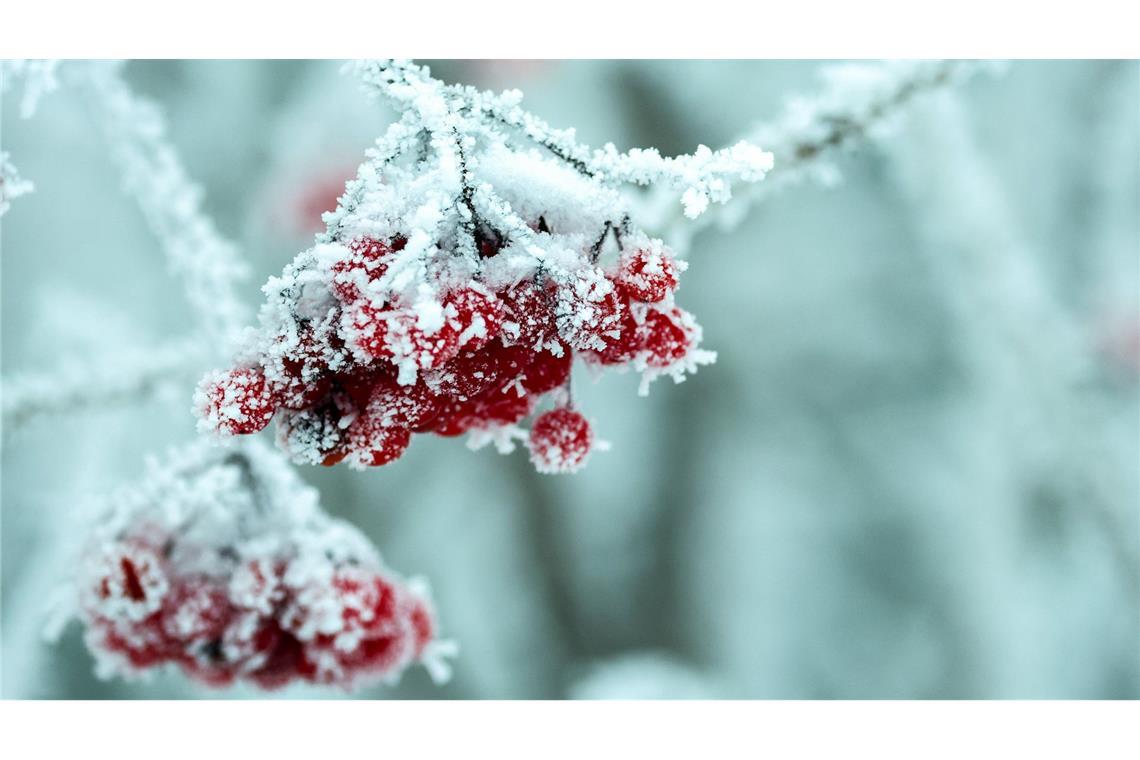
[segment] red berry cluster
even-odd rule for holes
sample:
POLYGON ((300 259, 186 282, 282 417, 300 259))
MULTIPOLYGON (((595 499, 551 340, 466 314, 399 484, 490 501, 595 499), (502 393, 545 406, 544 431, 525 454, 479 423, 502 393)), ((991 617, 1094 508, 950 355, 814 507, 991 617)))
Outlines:
POLYGON ((385 571, 350 562, 335 563, 310 556, 266 556, 234 561, 228 574, 185 569, 171 559, 173 538, 151 530, 104 544, 89 558, 81 590, 88 645, 110 672, 131 674, 173 664, 198 681, 217 688, 242 680, 270 690, 298 681, 347 687, 397 677, 408 665, 421 660, 434 638, 434 614, 426 597, 385 571))
MULTIPOLYGON (((578 470, 588 456, 594 438, 584 417, 570 410, 569 378, 575 353, 590 364, 634 368, 650 379, 663 372, 679 376, 701 361, 699 327, 672 300, 682 266, 655 240, 630 250, 608 268, 587 264, 575 270, 532 270, 528 276, 493 286, 478 275, 436 278, 434 287, 399 290, 400 274, 416 267, 405 238, 397 236, 383 240, 359 236, 346 245, 328 244, 286 273, 292 277, 279 295, 290 303, 288 318, 273 323, 242 366, 206 376, 199 388, 195 407, 206 428, 225 434, 249 434, 262 429, 277 415, 279 445, 300 463, 362 467, 382 465, 401 457, 415 432, 454 436, 469 432, 500 443, 525 436, 518 426, 548 395, 559 409, 538 418, 530 443, 533 461, 543 473, 578 470)), ((498 242, 484 240, 478 252, 485 259, 496 255, 498 242)))

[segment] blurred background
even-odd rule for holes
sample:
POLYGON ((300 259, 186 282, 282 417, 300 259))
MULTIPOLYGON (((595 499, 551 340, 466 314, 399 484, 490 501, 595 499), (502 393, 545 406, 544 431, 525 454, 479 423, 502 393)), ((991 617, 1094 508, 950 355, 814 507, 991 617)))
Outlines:
MULTIPOLYGON (((453 681, 437 688, 416 668, 396 688, 376 687, 355 695, 373 698, 1137 698, 1140 694, 1140 69, 1137 62, 1019 62, 918 101, 886 130, 836 160, 842 182, 789 185, 764 197, 736 228, 702 230, 692 242, 678 302, 697 316, 720 360, 680 385, 660 381, 641 399, 633 374, 576 382, 581 404, 613 447, 572 478, 536 475, 523 454, 470 453, 459 441, 420 436, 396 463, 368 472, 304 467, 328 510, 362 528, 396 571, 430 578, 444 631, 462 646, 453 681)), ((5 378, 53 368, 62 361, 175 343, 189 333, 190 311, 135 203, 127 196, 84 101, 65 86, 45 97, 33 119, 20 119, 17 87, 3 95, 2 144, 36 192, 15 200, 2 221, 2 363, 5 378)), ((261 283, 308 245, 363 153, 393 117, 330 62, 130 62, 127 81, 162 105, 190 175, 206 188, 206 208, 254 265, 241 293, 256 306, 261 283)), ((42 641, 45 602, 69 572, 66 538, 83 528, 75 506, 141 474, 143 457, 194 436, 189 400, 199 366, 161 393, 94 411, 36 419, 4 433, 2 481, 2 695, 9 698, 172 698, 261 696, 251 688, 209 691, 174 673, 134 683, 97 680, 76 623, 53 645, 42 641)), ((525 91, 528 108, 593 145, 656 146, 666 155, 725 144, 780 113, 789 97, 819 90, 821 63, 732 61, 428 61, 445 80, 525 91)), ((345 696, 296 686, 278 696, 345 696)))

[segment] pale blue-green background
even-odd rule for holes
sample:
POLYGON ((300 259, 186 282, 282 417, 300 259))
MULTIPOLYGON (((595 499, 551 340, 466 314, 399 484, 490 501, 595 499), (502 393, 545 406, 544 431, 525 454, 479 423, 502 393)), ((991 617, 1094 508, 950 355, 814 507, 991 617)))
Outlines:
MULTIPOLYGON (((1001 232, 969 228, 974 195, 960 155, 940 151, 937 103, 837 163, 845 182, 830 190, 810 182, 772 195, 736 230, 697 237, 678 300, 698 317, 721 360, 682 385, 660 383, 642 400, 630 375, 580 383, 581 403, 613 446, 575 478, 537 476, 521 454, 470 453, 457 441, 420 436, 403 459, 378 471, 304 469, 329 510, 361 526, 395 569, 431 579, 446 632, 463 646, 452 683, 438 689, 417 669, 396 688, 366 689, 366 697, 557 698, 572 696, 700 696, 797 698, 1130 697, 1140 693, 1140 609, 1136 595, 1139 409, 1136 346, 1117 336, 1138 330, 1138 71, 1136 62, 1012 62, 1001 76, 982 75, 956 95, 974 154, 1009 208, 1001 232), (1051 408, 1030 391, 1042 378, 1003 375, 997 364, 1031 344, 1046 363, 1031 365, 1049 384, 1052 333, 1011 284, 998 282, 987 312, 963 296, 990 284, 956 280, 963 239, 973 254, 1005 262, 1010 240, 1019 241, 1056 317, 1075 328, 1094 367, 1051 408), (1073 438, 1032 457, 1059 409, 1082 422, 1073 438)), ((46 97, 32 121, 19 119, 14 91, 3 99, 2 146, 38 190, 16 201, 2 223, 2 355, 4 375, 51 367, 57 360, 173 340, 187 331, 188 309, 137 209, 126 196, 83 102, 64 88, 46 97)), ((241 292, 255 304, 260 283, 306 246, 305 189, 339 181, 391 117, 327 62, 131 62, 128 81, 161 103, 191 175, 207 188, 207 207, 225 233, 240 242, 257 271, 241 292)), ((216 695, 173 675, 137 685, 96 680, 76 625, 53 647, 38 638, 44 596, 69 570, 51 560, 60 536, 77 528, 71 506, 138 474, 144 455, 193 436, 187 387, 165 399, 39 422, 3 440, 3 696, 10 697, 154 698, 216 695)), ((436 74, 485 86, 522 88, 532 109, 592 144, 653 145, 670 154, 728 142, 757 121, 778 114, 787 96, 819 89, 815 62, 438 62, 436 74)), ((300 687, 281 696, 326 694, 300 687)))

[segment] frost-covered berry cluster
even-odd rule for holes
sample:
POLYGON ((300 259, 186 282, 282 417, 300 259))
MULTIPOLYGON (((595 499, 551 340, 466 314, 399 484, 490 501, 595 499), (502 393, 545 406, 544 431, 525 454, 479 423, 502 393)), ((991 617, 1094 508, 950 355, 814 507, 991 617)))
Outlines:
POLYGON ((231 452, 199 444, 176 452, 169 464, 153 464, 144 482, 116 495, 83 553, 75 595, 78 614, 87 627, 86 639, 103 675, 137 676, 160 667, 175 666, 202 684, 221 687, 242 680, 270 690, 298 681, 350 688, 372 682, 396 680, 408 665, 421 661, 437 677, 446 677, 449 643, 437 641, 435 615, 424 583, 404 580, 385 568, 373 547, 358 531, 320 511, 315 491, 301 484, 278 455, 252 441, 231 452))
POLYGON ((420 67, 387 61, 363 66, 364 79, 392 100, 404 114, 371 151, 334 211, 324 215, 329 230, 266 285, 259 329, 250 332, 234 368, 204 377, 194 405, 205 429, 225 435, 257 433, 276 416, 278 444, 298 463, 367 467, 386 464, 402 455, 415 432, 451 436, 470 433, 473 448, 492 442, 505 453, 524 440, 541 472, 573 472, 583 465, 595 442, 588 422, 575 409, 570 380, 574 357, 596 368, 635 369, 643 374, 642 393, 657 376, 669 375, 678 381, 716 356, 700 348, 701 327, 672 300, 684 266, 663 243, 635 227, 620 185, 662 183, 681 188, 685 208, 694 214, 729 197, 724 174, 759 180, 772 157, 747 144, 667 160, 654 151, 584 150, 569 133, 553 130, 519 109, 517 94, 495 95, 441 84, 420 67), (530 434, 520 423, 537 414, 530 434))

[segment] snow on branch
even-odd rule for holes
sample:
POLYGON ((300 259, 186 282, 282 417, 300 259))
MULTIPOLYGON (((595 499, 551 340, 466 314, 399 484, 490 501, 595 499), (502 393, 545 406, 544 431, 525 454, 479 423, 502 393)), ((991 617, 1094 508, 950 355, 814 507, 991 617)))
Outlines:
POLYGON ((56 73, 59 62, 55 60, 15 60, 0 61, 0 93, 6 91, 13 80, 20 79, 24 82, 19 111, 20 117, 26 119, 33 116, 42 97, 57 89, 58 83, 56 73))
POLYGON ((147 349, 118 352, 110 356, 101 356, 98 362, 71 361, 48 371, 23 373, 4 378, 0 390, 0 404, 4 433, 8 434, 20 428, 36 417, 135 403, 150 398, 190 377, 204 359, 205 352, 200 340, 186 340, 147 349))
POLYGON ((0 218, 9 210, 12 200, 33 191, 34 187, 32 182, 21 178, 17 168, 11 163, 8 152, 0 151, 0 218))
POLYGON ((94 63, 85 65, 82 77, 92 107, 103 127, 113 157, 122 171, 126 188, 138 203, 150 227, 162 246, 173 270, 183 278, 189 302, 196 313, 204 332, 218 343, 228 344, 248 318, 248 311, 236 294, 235 284, 247 275, 247 268, 234 244, 222 237, 202 207, 202 190, 187 175, 179 156, 167 138, 165 121, 156 105, 132 92, 120 75, 120 63, 94 63))
MULTIPOLYGON (((58 84, 55 73, 58 62, 53 60, 8 60, 0 62, 0 94, 6 91, 15 79, 22 79, 24 84, 19 110, 21 118, 26 119, 33 116, 40 99, 45 95, 57 88, 58 84)), ((12 200, 33 191, 35 187, 31 181, 23 179, 11 161, 8 153, 0 149, 0 218, 8 211, 12 200)))
MULTIPOLYGON (((737 203, 714 214, 708 214, 696 225, 684 225, 678 220, 669 228, 684 240, 710 224, 731 228, 745 216, 751 204, 773 191, 808 180, 816 180, 828 186, 838 181, 838 173, 831 161, 841 152, 857 146, 869 138, 878 138, 890 133, 911 103, 924 94, 964 82, 980 72, 997 70, 998 65, 992 62, 935 60, 931 61, 890 61, 831 65, 822 69, 823 88, 815 94, 792 97, 787 102, 782 114, 771 122, 758 125, 744 136, 745 140, 765 145, 775 156, 775 166, 764 183, 743 188, 737 203)), ((667 199, 654 198, 656 208, 666 208, 667 199)))
MULTIPOLYGON (((985 68, 993 68, 993 63, 965 61, 940 60, 936 61, 893 61, 836 65, 824 68, 820 74, 825 83, 821 92, 809 97, 794 97, 788 101, 783 113, 776 121, 756 127, 750 134, 751 139, 765 139, 776 155, 779 167, 773 174, 772 180, 779 183, 793 182, 805 175, 820 171, 823 163, 837 152, 849 148, 868 137, 886 134, 897 122, 897 118, 914 99, 922 94, 964 81, 985 68)), ((815 175, 826 180, 834 174, 827 172, 815 175)))
POLYGON ((574 129, 557 129, 521 107, 522 93, 516 89, 497 94, 462 85, 447 85, 430 77, 429 69, 404 61, 368 61, 356 65, 364 81, 390 99, 415 109, 432 135, 450 131, 463 137, 481 135, 506 144, 517 134, 542 147, 583 174, 614 188, 622 184, 667 186, 680 192, 686 217, 697 218, 712 203, 725 204, 731 197, 732 182, 753 183, 761 180, 772 167, 773 155, 744 140, 718 152, 701 145, 694 154, 665 158, 655 149, 634 149, 622 154, 611 142, 594 151, 577 141, 574 129))

